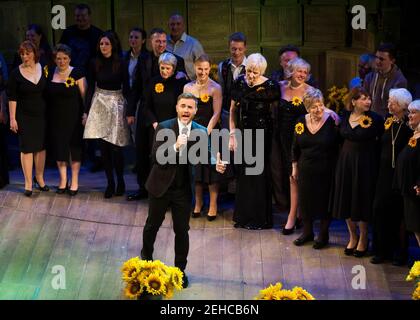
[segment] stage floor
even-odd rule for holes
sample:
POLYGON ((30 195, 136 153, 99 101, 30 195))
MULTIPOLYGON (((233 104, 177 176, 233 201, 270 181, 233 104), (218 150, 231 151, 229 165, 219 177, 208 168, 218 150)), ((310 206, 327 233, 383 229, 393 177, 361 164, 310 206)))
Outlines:
MULTIPOLYGON (((125 299, 122 292, 123 285, 119 268, 126 259, 139 255, 142 242, 142 231, 147 215, 148 201, 127 202, 124 197, 115 197, 109 200, 103 200, 104 172, 92 173, 82 169, 80 191, 76 197, 55 194, 55 189, 49 192, 35 191, 31 199, 23 196, 23 177, 20 170, 11 172, 11 185, 0 191, 0 299, 125 299), (54 290, 52 284, 54 266, 64 266, 66 289, 54 290)), ((411 299, 412 283, 404 281, 409 267, 395 267, 390 264, 372 265, 367 257, 361 259, 345 256, 343 250, 347 240, 347 232, 344 222, 336 221, 331 225, 330 246, 322 250, 313 250, 310 244, 298 248, 291 243, 299 234, 285 236, 280 233, 280 223, 286 219, 286 213, 275 212, 275 226, 272 230, 253 231, 234 228, 232 223, 233 203, 227 201, 220 204, 221 215, 214 221, 208 222, 206 218, 191 219, 189 262, 186 271, 190 281, 190 287, 175 294, 174 299, 186 300, 193 299, 219 300, 228 299, 238 300, 253 299, 260 290, 271 283, 282 282, 285 288, 296 286, 304 287, 318 299, 411 299), (352 289, 352 267, 360 265, 366 272, 366 289, 352 289)), ((172 266, 174 258, 174 238, 171 219, 168 213, 156 241, 154 257, 172 266)), ((58 181, 57 170, 47 169, 46 181, 49 186, 56 186, 58 181)), ((126 173, 127 190, 136 190, 135 175, 126 173)), ((411 250, 418 251, 413 242, 411 250)))

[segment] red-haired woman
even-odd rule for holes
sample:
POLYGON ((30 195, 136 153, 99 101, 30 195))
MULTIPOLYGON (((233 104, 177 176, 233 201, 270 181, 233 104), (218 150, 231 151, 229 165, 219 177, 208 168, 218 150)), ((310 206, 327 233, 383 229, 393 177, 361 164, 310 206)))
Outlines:
POLYGON ((34 43, 30 41, 24 41, 19 47, 19 54, 22 60, 22 64, 12 71, 9 80, 8 89, 10 120, 10 129, 14 132, 18 134, 21 157, 21 162, 25 180, 25 190, 24 195, 28 197, 32 195, 32 177, 33 163, 35 163, 35 177, 34 181, 38 184, 38 189, 42 191, 50 191, 44 182, 45 152, 46 108, 43 93, 46 83, 46 74, 43 70, 39 61, 40 56, 38 49, 34 43))

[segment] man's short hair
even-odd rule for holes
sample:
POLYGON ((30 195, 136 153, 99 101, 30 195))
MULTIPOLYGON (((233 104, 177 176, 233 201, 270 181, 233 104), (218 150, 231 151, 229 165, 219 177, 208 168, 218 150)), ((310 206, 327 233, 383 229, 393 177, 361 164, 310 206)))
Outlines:
POLYGON ((90 9, 89 5, 83 3, 79 3, 81 4, 76 5, 75 10, 86 10, 88 11, 88 15, 91 15, 91 7, 90 9))
POLYGON ((196 107, 198 103, 198 101, 197 97, 193 94, 188 92, 183 92, 185 93, 182 93, 178 96, 177 101, 177 105, 178 103, 181 99, 190 99, 195 101, 196 107))
POLYGON ((243 42, 246 46, 246 36, 241 32, 235 32, 229 36, 229 45, 231 41, 237 42, 243 42))
POLYGON ((390 58, 392 59, 396 59, 396 49, 394 45, 395 44, 389 43, 381 43, 377 49, 378 52, 386 52, 388 53, 390 58))
POLYGON ((283 53, 291 51, 292 52, 296 52, 299 57, 300 55, 300 50, 297 46, 289 44, 288 45, 282 46, 279 50, 279 55, 280 57, 283 53))
POLYGON ((149 36, 149 37, 153 37, 151 36, 156 33, 159 34, 166 34, 166 32, 161 28, 154 28, 150 31, 149 36))

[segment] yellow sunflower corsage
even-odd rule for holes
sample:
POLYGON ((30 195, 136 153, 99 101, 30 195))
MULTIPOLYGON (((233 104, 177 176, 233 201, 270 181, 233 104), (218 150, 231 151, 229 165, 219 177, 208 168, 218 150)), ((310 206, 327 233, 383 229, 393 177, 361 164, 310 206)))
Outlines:
POLYGON ((45 66, 44 67, 43 69, 45 77, 47 78, 49 73, 48 66, 47 65, 45 66))
POLYGON ((207 103, 209 101, 210 97, 208 94, 204 94, 200 96, 200 100, 204 103, 207 103))
POLYGON ((299 106, 302 102, 302 100, 298 97, 293 97, 292 100, 292 104, 295 106, 299 106))
POLYGON ((158 93, 162 93, 164 90, 164 85, 161 83, 157 83, 155 86, 155 92, 158 93))
POLYGON ((295 127, 295 132, 300 135, 304 132, 304 124, 300 122, 296 124, 295 127))
POLYGON ((390 118, 387 118, 384 124, 385 130, 389 130, 389 128, 390 128, 392 124, 394 119, 393 117, 388 117, 390 118))
POLYGON ((65 80, 65 84, 67 88, 74 86, 76 82, 74 78, 70 77, 69 77, 65 80))
POLYGON ((415 148, 417 144, 417 138, 416 140, 413 136, 409 141, 408 144, 410 147, 415 148))
POLYGON ((372 118, 369 118, 371 117, 365 115, 360 118, 359 123, 362 128, 369 128, 372 124, 372 118))

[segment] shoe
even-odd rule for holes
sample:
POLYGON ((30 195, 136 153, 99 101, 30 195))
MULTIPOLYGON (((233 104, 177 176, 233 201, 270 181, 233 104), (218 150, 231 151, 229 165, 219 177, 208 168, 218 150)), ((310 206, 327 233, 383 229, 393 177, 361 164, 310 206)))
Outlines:
POLYGON ((324 240, 316 240, 313 246, 313 250, 314 249, 318 250, 323 248, 327 246, 328 246, 329 240, 330 239, 326 239, 324 240))
POLYGON ((192 211, 191 216, 193 218, 197 218, 201 217, 201 210, 198 212, 192 211))
POLYGON ((186 272, 183 272, 182 281, 182 285, 184 289, 188 287, 189 285, 189 280, 186 274, 184 273, 186 272))
POLYGON ((64 188, 57 187, 56 193, 59 194, 64 194, 68 189, 68 181, 67 181, 64 188))
POLYGON ((243 228, 244 226, 239 223, 235 223, 234 226, 234 228, 243 228))
POLYGON ((41 187, 36 178, 37 177, 33 177, 33 181, 37 187, 40 191, 48 192, 50 190, 48 186, 46 184, 42 187, 41 187))
POLYGON ((368 239, 367 244, 365 250, 361 251, 357 250, 358 249, 354 250, 353 256, 356 257, 361 258, 365 256, 368 252, 369 245, 369 241, 368 239))
POLYGON ((33 192, 34 191, 30 190, 25 189, 24 194, 24 196, 29 197, 31 197, 33 193, 33 192))
POLYGON ((310 234, 306 236, 301 236, 292 242, 297 246, 301 246, 308 242, 315 240, 314 239, 314 234, 310 234))
POLYGON ((148 197, 148 192, 144 190, 139 190, 138 192, 131 194, 127 196, 127 201, 136 201, 149 198, 148 197))
POLYGON ((370 263, 375 264, 381 264, 385 262, 385 258, 381 256, 377 255, 373 256, 370 260, 370 263))
POLYGON ((207 214, 207 220, 210 221, 214 221, 217 217, 217 215, 211 216, 207 214))
POLYGON ((78 189, 74 190, 68 189, 68 192, 69 196, 76 196, 78 192, 78 189))
POLYGON ((112 197, 115 192, 115 185, 111 184, 108 184, 107 188, 106 189, 104 194, 104 198, 108 199, 112 197))
POLYGON ((290 229, 285 228, 287 227, 283 227, 282 232, 283 235, 288 235, 293 234, 296 226, 295 226, 290 229))
POLYGON ((124 181, 120 181, 117 185, 117 187, 115 193, 116 196, 120 196, 124 195, 125 191, 125 185, 124 181))
POLYGON ((245 228, 248 230, 261 230, 264 228, 261 226, 256 226, 251 224, 247 224, 246 226, 245 224, 245 228))
POLYGON ((354 253, 357 247, 358 243, 358 240, 356 244, 353 248, 347 248, 347 246, 344 250, 344 254, 348 256, 352 256, 354 253))
POLYGON ((143 251, 142 249, 140 255, 142 260, 153 261, 153 259, 151 255, 150 257, 145 255, 143 252, 143 251))

